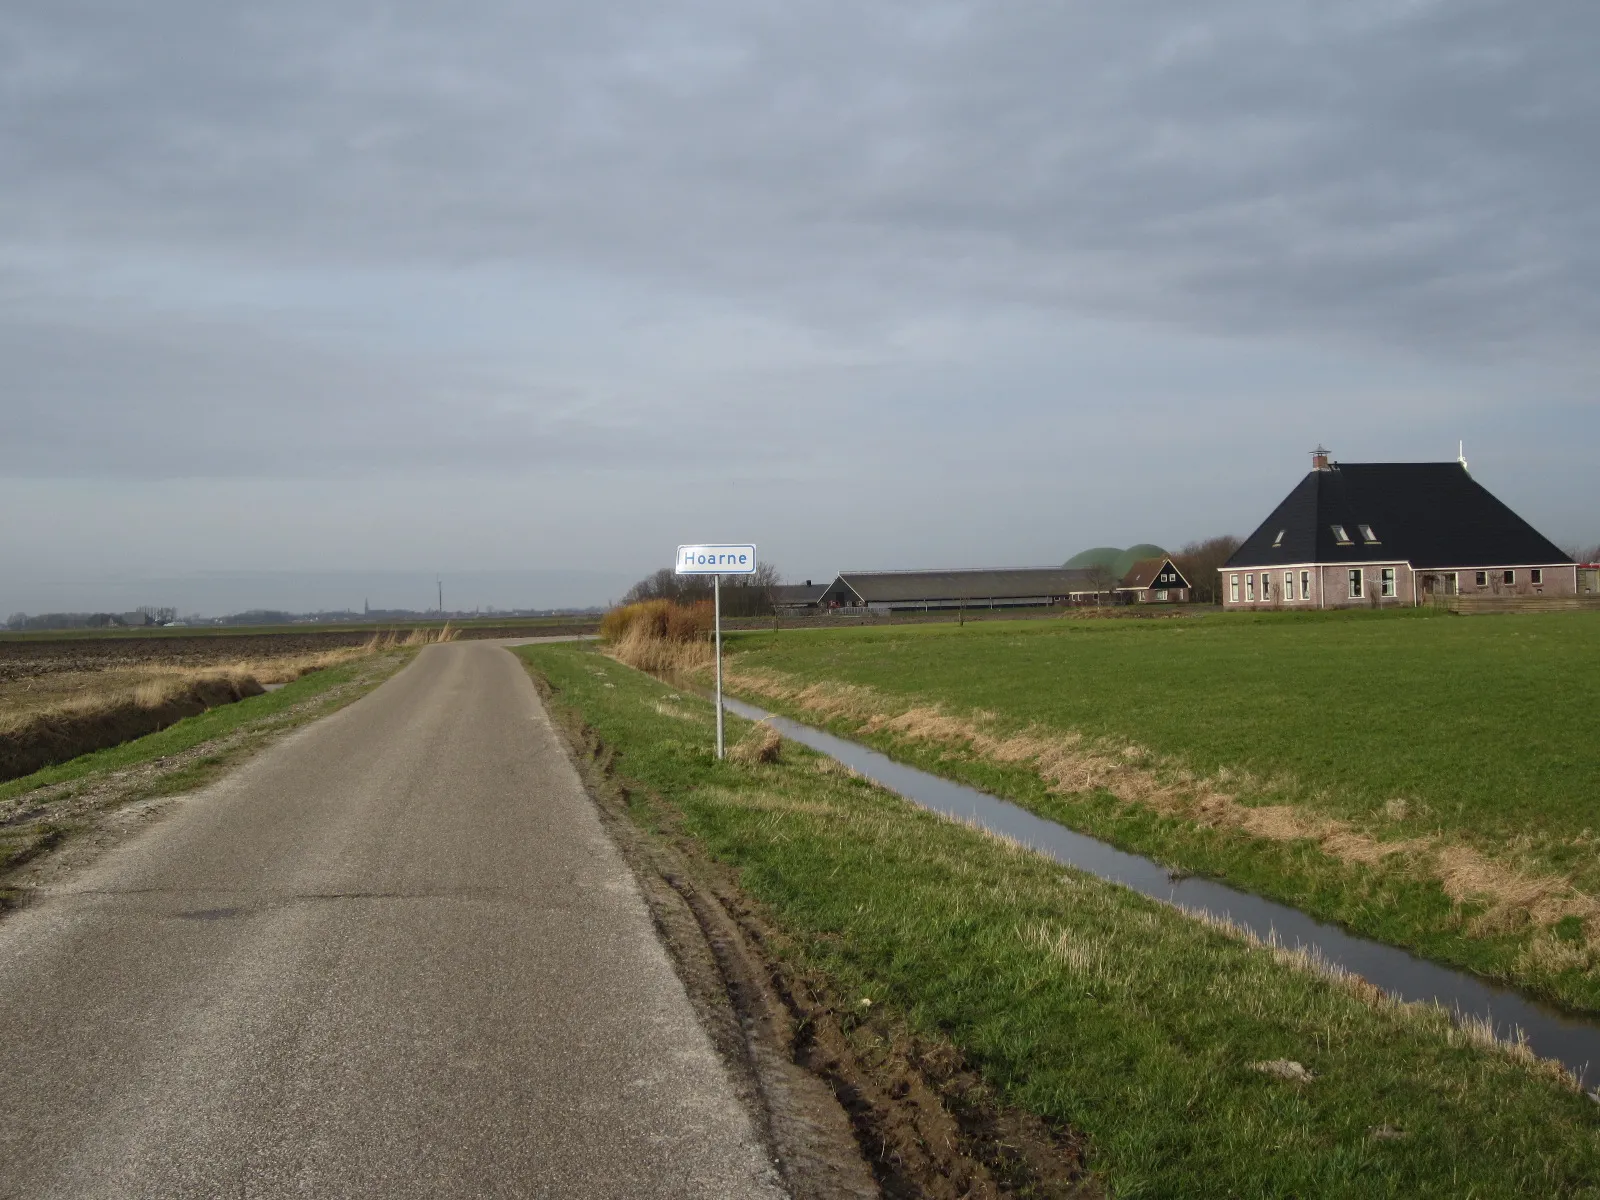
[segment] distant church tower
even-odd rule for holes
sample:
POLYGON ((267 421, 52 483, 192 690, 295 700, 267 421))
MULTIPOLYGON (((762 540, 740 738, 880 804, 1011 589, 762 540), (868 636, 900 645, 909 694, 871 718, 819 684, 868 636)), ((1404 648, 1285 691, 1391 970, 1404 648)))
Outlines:
POLYGON ((370 615, 370 609, 368 600, 364 598, 364 616, 370 615))

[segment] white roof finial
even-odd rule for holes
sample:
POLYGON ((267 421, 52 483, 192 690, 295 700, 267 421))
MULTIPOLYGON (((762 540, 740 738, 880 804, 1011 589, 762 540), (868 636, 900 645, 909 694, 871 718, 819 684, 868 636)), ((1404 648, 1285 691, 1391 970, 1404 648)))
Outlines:
POLYGON ((1468 467, 1468 463, 1464 455, 1464 441, 1458 441, 1458 462, 1465 471, 1468 467))

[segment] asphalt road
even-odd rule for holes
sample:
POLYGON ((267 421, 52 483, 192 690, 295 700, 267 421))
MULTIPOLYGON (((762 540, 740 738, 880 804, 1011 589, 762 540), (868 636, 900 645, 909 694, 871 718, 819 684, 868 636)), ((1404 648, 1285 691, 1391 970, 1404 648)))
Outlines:
POLYGON ((649 914, 620 856, 607 839, 520 665, 504 648, 471 642, 436 646, 366 699, 294 735, 0 926, 0 1197, 777 1197, 783 1190, 654 933, 649 914))

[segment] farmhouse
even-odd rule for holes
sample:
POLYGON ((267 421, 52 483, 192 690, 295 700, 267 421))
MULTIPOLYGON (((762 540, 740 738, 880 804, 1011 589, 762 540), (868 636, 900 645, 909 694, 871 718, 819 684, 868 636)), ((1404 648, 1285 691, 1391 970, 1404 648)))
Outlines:
POLYGON ((822 595, 821 606, 825 609, 863 608, 882 612, 916 610, 925 611, 982 608, 1040 607, 1067 603, 1097 590, 1094 571, 1065 568, 1019 568, 1015 569, 964 569, 933 571, 842 572, 822 595))
POLYGON ((1190 598, 1190 583, 1170 558, 1148 558, 1135 564, 1116 587, 1118 599, 1125 603, 1187 602, 1190 598))
POLYGON ((1313 454, 1313 469, 1220 569, 1224 607, 1276 606, 1321 608, 1420 604, 1428 595, 1574 595, 1578 588, 1576 564, 1469 475, 1464 459, 1453 463, 1335 463, 1320 446, 1313 454))

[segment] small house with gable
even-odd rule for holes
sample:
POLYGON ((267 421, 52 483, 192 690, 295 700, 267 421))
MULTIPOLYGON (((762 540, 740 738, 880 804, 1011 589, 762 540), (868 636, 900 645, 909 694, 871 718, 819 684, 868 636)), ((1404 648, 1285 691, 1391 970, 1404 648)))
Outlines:
POLYGON ((1119 600, 1128 603, 1148 603, 1187 602, 1190 598, 1190 583, 1170 558, 1149 558, 1136 563, 1116 587, 1119 600))

